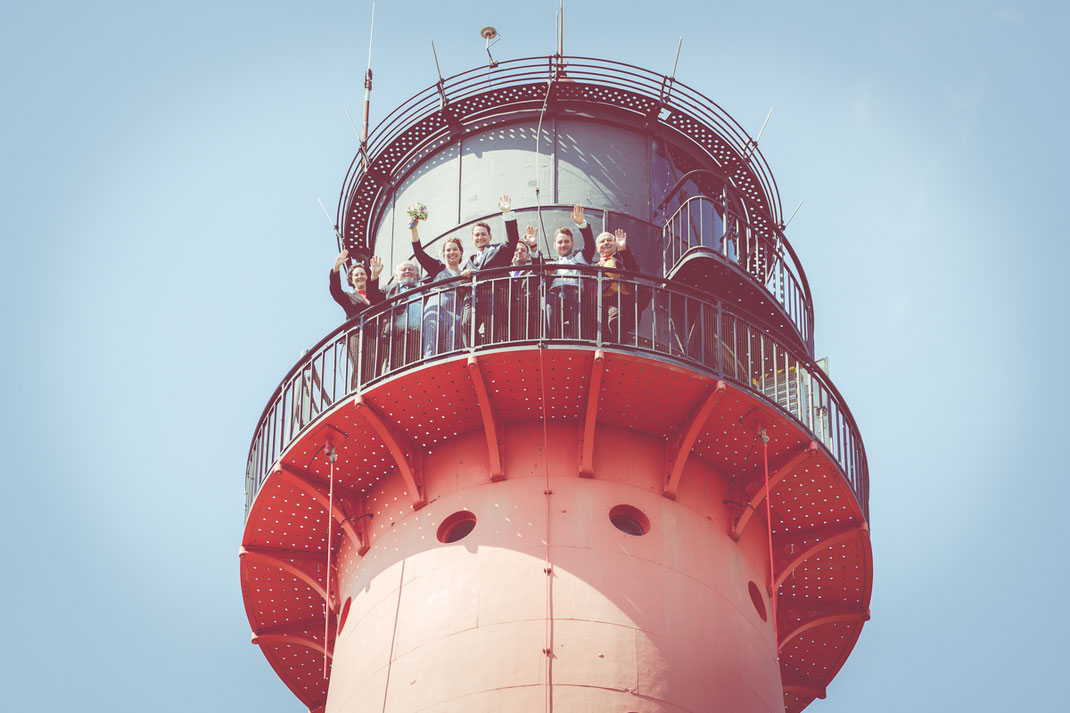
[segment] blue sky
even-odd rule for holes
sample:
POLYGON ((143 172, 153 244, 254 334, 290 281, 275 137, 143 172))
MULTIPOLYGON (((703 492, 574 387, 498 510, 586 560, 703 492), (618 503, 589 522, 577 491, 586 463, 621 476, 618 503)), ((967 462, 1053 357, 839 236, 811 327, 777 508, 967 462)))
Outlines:
MULTIPOLYGON (((0 598, 7 616, 1 666, 7 710, 302 711, 249 640, 238 580, 245 456, 255 422, 273 388, 300 353, 342 320, 325 287, 336 244, 315 198, 333 208, 356 143, 343 108, 359 115, 370 3, 6 3, 0 10, 3 109, 0 118, 0 225, 4 348, 2 368, 6 570, 0 598)), ((717 102, 754 134, 771 106, 776 109, 760 145, 775 174, 786 213, 806 199, 788 232, 814 286, 817 348, 860 423, 870 458, 872 535, 876 570, 872 614, 852 657, 813 711, 1051 710, 1061 706, 1068 625, 1060 604, 1070 576, 1060 520, 1070 494, 1064 450, 1068 390, 1065 194, 1068 11, 1057 3, 967 2, 709 4, 666 0, 648 8, 572 0, 566 9, 566 51, 670 71, 679 35, 685 36, 677 77, 717 102)), ((503 36, 493 50, 500 60, 552 52, 556 3, 420 2, 377 4, 372 122, 436 79, 428 40, 434 39, 445 75, 485 61, 479 27, 493 23, 503 36)))

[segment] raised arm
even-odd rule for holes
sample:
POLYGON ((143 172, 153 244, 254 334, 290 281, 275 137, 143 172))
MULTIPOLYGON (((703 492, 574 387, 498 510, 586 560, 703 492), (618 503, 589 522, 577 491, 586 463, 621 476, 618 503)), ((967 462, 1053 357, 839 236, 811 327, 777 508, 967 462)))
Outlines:
POLYGON ((498 205, 502 212, 502 216, 506 231, 506 241, 505 246, 502 250, 510 256, 515 252, 519 237, 518 225, 515 215, 511 209, 511 200, 509 196, 503 195, 500 199, 498 205))
MULTIPOLYGON (((516 216, 511 210, 511 199, 506 195, 502 195, 497 206, 501 209, 507 238, 505 243, 489 246, 487 250, 493 251, 488 259, 483 262, 482 269, 509 266, 519 241, 519 234, 516 216)), ((465 264, 467 268, 472 269, 471 260, 465 264)))
POLYGON ((336 259, 329 275, 329 289, 331 297, 347 312, 347 317, 351 305, 351 301, 341 285, 340 269, 345 262, 348 256, 348 250, 342 250, 336 259))
POLYGON ((410 231, 414 256, 420 265, 427 273, 429 278, 432 279, 445 268, 444 263, 427 254, 423 248, 419 237, 416 222, 410 223, 410 231))
POLYGON ((379 286, 379 277, 383 269, 382 259, 377 256, 373 256, 370 260, 370 275, 365 288, 366 296, 369 303, 373 305, 378 303, 384 301, 385 297, 379 286))
POLYGON ((632 271, 639 271, 639 265, 632 251, 628 249, 627 242, 627 233, 621 229, 617 229, 614 234, 616 241, 617 256, 620 260, 625 270, 632 271))

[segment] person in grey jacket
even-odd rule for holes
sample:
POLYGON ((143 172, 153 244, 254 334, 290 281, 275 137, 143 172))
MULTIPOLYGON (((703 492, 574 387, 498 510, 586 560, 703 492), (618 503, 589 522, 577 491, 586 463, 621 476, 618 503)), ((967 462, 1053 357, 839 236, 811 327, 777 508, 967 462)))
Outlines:
MULTIPOLYGON (((573 222, 579 229, 583 242, 581 250, 576 252, 572 232, 568 227, 559 227, 555 233, 553 246, 556 256, 546 258, 545 265, 559 268, 548 270, 548 277, 551 281, 547 294, 547 309, 548 333, 551 337, 569 339, 593 337, 595 316, 592 310, 581 308, 581 281, 590 281, 590 277, 582 279, 580 271, 567 269, 569 265, 591 265, 595 247, 592 230, 584 218, 584 207, 575 204, 571 215, 573 222)), ((595 294, 591 288, 587 293, 595 294)))
POLYGON ((382 314, 382 325, 379 349, 379 363, 382 369, 396 370, 419 359, 422 343, 421 339, 423 306, 419 293, 408 299, 401 297, 418 288, 418 273, 416 265, 412 261, 406 260, 399 263, 395 269, 394 282, 386 292, 385 297, 387 301, 397 298, 389 310, 382 314))

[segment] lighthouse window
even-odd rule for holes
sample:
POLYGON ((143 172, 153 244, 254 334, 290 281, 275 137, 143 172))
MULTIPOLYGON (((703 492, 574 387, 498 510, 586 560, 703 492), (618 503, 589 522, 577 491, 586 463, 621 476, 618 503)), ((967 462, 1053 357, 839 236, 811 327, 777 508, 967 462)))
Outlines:
POLYGON ((629 535, 640 536, 647 534, 650 528, 649 519, 639 510, 633 506, 621 504, 614 507, 610 510, 609 517, 612 524, 619 530, 629 535))
POLYGON ((452 543, 462 539, 472 532, 476 524, 476 518, 474 514, 468 511, 458 511, 445 519, 438 529, 437 534, 438 540, 443 543, 452 543))

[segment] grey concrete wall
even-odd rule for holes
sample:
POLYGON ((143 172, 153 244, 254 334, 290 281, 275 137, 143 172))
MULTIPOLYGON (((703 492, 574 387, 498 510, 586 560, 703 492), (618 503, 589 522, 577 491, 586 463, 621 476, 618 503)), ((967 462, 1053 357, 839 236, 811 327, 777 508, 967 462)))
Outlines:
POLYGON ((589 210, 589 219, 595 231, 624 227, 646 270, 660 269, 660 251, 650 242, 659 236, 645 222, 651 219, 651 139, 638 132, 593 121, 572 118, 547 120, 543 123, 536 153, 536 121, 496 127, 468 136, 412 163, 393 193, 392 208, 385 212, 375 232, 375 253, 381 256, 390 272, 399 261, 412 255, 405 208, 416 201, 428 205, 429 219, 419 227, 424 244, 437 243, 428 251, 437 255, 438 238, 456 232, 466 244, 466 254, 471 251, 469 224, 487 217, 496 240, 505 238, 497 204, 500 195, 508 194, 519 214, 521 232, 528 222, 540 228, 540 237, 562 225, 572 225, 567 209, 550 208, 578 203, 589 210), (544 207, 540 221, 534 210, 539 202, 544 207), (606 227, 605 211, 613 212, 606 227))

